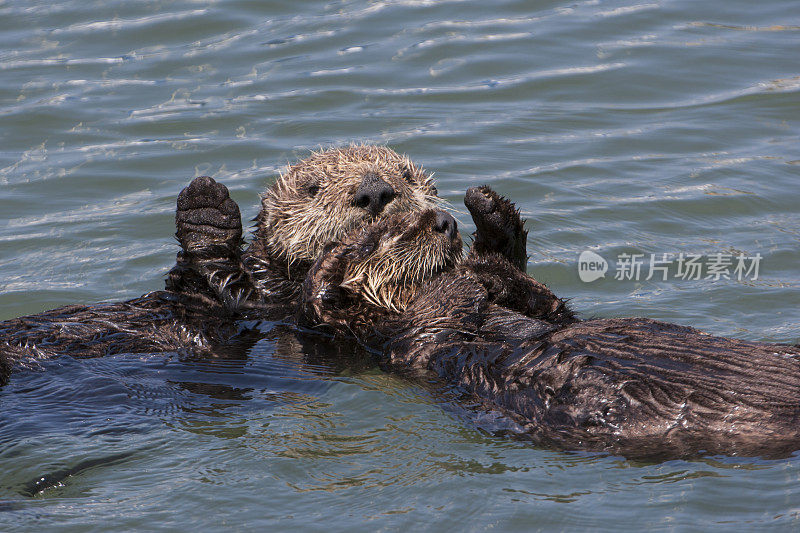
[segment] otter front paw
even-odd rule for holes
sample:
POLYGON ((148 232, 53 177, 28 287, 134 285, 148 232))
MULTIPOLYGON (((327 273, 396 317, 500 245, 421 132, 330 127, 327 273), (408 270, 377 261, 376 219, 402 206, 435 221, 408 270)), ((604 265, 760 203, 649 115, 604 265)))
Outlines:
POLYGON ((178 255, 176 266, 170 271, 166 286, 168 290, 190 296, 201 296, 232 311, 238 310, 253 292, 253 282, 241 260, 242 228, 239 206, 230 198, 227 187, 206 176, 196 178, 177 196, 176 235, 182 248, 178 255))
POLYGON ((239 250, 242 243, 242 226, 239 207, 230 197, 226 186, 207 176, 194 178, 190 185, 182 190, 177 199, 176 228, 176 235, 185 251, 191 253, 207 253, 218 255, 222 250, 213 251, 218 247, 223 247, 230 253, 239 250))
POLYGON ((474 241, 470 252, 470 256, 498 253, 507 258, 515 267, 524 272, 527 264, 526 246, 527 242, 527 232, 524 228, 524 222, 520 217, 519 211, 511 201, 497 193, 487 186, 469 188, 466 193, 464 203, 469 210, 477 229, 474 235, 474 241))

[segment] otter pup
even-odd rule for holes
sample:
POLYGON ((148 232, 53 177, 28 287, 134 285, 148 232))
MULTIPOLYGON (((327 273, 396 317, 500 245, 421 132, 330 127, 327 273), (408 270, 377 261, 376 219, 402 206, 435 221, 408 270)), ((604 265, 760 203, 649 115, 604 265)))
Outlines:
POLYGON ((524 237, 519 215, 510 202, 487 188, 469 190, 465 201, 478 229, 468 260, 459 264, 456 237, 442 235, 432 214, 422 212, 389 219, 361 229, 322 255, 310 272, 304 288, 304 320, 355 336, 378 351, 388 367, 430 372, 455 385, 485 408, 501 411, 520 424, 526 436, 538 444, 564 449, 612 452, 632 457, 684 457, 702 454, 787 454, 800 448, 800 346, 750 342, 707 335, 695 329, 642 318, 579 321, 558 297, 521 271, 524 237))
POLYGON ((165 291, 152 292, 134 300, 110 304, 68 306, 35 315, 0 322, 0 385, 7 379, 14 362, 63 354, 85 357, 127 352, 140 353, 170 351, 195 354, 213 354, 217 344, 226 341, 241 331, 235 320, 242 318, 282 319, 292 315, 306 270, 327 242, 338 239, 361 224, 402 212, 422 211, 439 203, 431 176, 407 158, 385 147, 364 145, 323 150, 288 168, 264 194, 253 241, 244 254, 240 212, 225 186, 208 177, 197 178, 177 196, 176 233, 181 246, 175 267, 169 272, 165 291))

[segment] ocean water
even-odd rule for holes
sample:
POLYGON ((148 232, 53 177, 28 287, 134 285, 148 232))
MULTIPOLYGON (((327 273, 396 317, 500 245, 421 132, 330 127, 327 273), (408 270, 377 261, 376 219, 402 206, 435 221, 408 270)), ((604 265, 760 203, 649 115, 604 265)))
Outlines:
MULTIPOLYGON (((441 195, 451 202, 465 237, 474 229, 461 204, 466 187, 486 183, 513 199, 529 222, 529 270, 586 317, 648 316, 750 340, 800 342, 800 12, 795 1, 594 0, 570 2, 381 1, 341 2, 0 0, 0 320, 72 303, 122 300, 161 288, 176 251, 173 222, 176 194, 196 175, 207 174, 226 184, 248 220, 257 213, 258 195, 286 164, 316 148, 364 141, 386 144, 434 172, 441 195), (607 263, 605 278, 582 282, 578 257, 591 251, 607 263), (699 277, 679 272, 679 256, 702 264, 699 277), (649 272, 668 253, 669 270, 649 272), (739 257, 751 271, 735 270, 739 257)), ((0 392, 0 530, 164 529, 437 530, 448 531, 763 529, 796 530, 800 525, 800 459, 708 457, 691 461, 633 462, 620 457, 552 451, 493 434, 496 422, 466 411, 432 386, 383 372, 363 353, 266 325, 262 338, 223 359, 185 362, 173 354, 125 355, 93 360, 60 358, 15 374, 0 392)))

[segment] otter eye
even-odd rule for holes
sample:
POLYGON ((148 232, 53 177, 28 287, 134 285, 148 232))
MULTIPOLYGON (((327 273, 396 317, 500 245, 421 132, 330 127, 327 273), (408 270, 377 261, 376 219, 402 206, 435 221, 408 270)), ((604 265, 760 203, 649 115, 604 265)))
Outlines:
POLYGON ((402 178, 411 184, 415 184, 415 180, 413 175, 410 170, 411 169, 405 168, 402 174, 402 178))
POLYGON ((310 197, 315 197, 318 193, 320 189, 321 188, 317 185, 310 185, 307 190, 310 197))

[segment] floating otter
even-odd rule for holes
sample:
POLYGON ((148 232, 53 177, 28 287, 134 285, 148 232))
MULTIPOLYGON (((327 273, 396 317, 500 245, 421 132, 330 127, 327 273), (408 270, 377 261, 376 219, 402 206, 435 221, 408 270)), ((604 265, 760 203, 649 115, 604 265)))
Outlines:
POLYGON ((514 205, 487 188, 469 189, 465 201, 478 229, 468 258, 461 263, 458 237, 442 231, 435 211, 396 216, 360 229, 339 244, 329 247, 310 271, 304 287, 304 317, 308 322, 358 337, 365 344, 380 351, 381 358, 390 368, 431 372, 459 388, 485 408, 503 412, 522 427, 526 436, 539 444, 564 449, 612 452, 632 457, 684 457, 702 454, 787 454, 800 448, 800 346, 751 342, 708 335, 692 328, 641 318, 578 321, 567 305, 547 288, 523 273, 525 233, 514 205))
POLYGON ((153 292, 131 301, 109 304, 69 306, 34 315, 0 322, 0 385, 6 380, 14 362, 65 354, 82 358, 117 353, 140 353, 170 351, 197 354, 213 353, 217 345, 241 331, 235 320, 250 317, 279 320, 292 315, 306 271, 327 242, 340 238, 359 225, 396 213, 426 210, 439 202, 431 176, 407 158, 385 147, 363 145, 317 152, 289 168, 264 194, 253 241, 244 253, 239 207, 229 196, 227 188, 208 177, 195 178, 178 196, 176 218, 177 236, 182 248, 166 282, 166 290, 153 292))

